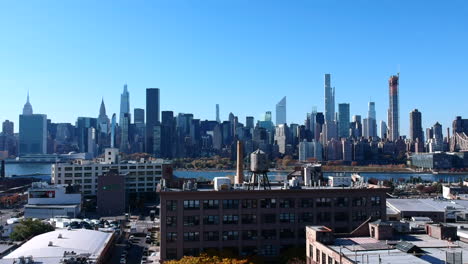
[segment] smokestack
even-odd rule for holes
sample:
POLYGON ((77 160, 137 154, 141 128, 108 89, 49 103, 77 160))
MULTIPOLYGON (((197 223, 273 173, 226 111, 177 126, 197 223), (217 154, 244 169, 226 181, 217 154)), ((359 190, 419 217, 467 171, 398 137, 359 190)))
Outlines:
POLYGON ((0 175, 1 178, 5 178, 5 160, 1 160, 0 175))
POLYGON ((241 141, 239 139, 237 142, 237 172, 235 178, 235 184, 241 184, 244 182, 243 165, 243 145, 241 141))

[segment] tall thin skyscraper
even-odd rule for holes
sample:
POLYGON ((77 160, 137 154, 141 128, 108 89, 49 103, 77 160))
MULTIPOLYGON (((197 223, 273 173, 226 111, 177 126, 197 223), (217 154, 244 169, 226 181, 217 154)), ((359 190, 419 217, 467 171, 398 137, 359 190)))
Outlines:
POLYGON ((335 119, 335 88, 331 88, 331 74, 325 74, 325 121, 334 121, 335 119))
POLYGON ((368 118, 372 118, 372 119, 376 120, 376 113, 375 106, 375 102, 369 102, 368 107, 368 118))
POLYGON ((111 123, 111 148, 115 148, 116 146, 116 116, 115 112, 112 116, 111 123))
POLYGON ((29 90, 27 96, 27 101, 24 106, 23 109, 23 115, 32 115, 33 113, 33 109, 31 103, 30 105, 29 96, 29 90))
POLYGON ((415 142, 417 138, 421 142, 425 141, 424 140, 423 136, 422 121, 422 117, 421 112, 418 111, 418 109, 414 109, 414 110, 410 112, 410 139, 415 142))
POLYGON ((373 138, 377 137, 377 126, 376 119, 375 102, 369 102, 368 107, 368 118, 364 120, 363 124, 365 128, 363 133, 365 137, 373 137, 373 138))
POLYGON ((159 115, 160 111, 160 92, 159 88, 147 88, 146 93, 146 152, 152 154, 154 148, 153 143, 154 141, 155 127, 160 124, 160 119, 159 115))
POLYGON ((399 131, 399 73, 398 75, 394 75, 389 78, 389 98, 388 121, 388 129, 389 131, 388 138, 393 141, 397 140, 400 136, 399 131))
POLYGON ((388 129, 387 125, 385 121, 381 120, 380 125, 380 138, 383 139, 387 138, 388 136, 388 129))
POLYGON ((285 95, 276 105, 276 125, 285 124, 287 123, 286 116, 286 97, 285 95))
POLYGON ((221 122, 220 117, 219 108, 219 104, 216 104, 216 120, 219 124, 221 122))
POLYGON ((120 109, 120 113, 119 120, 121 120, 121 122, 125 114, 130 114, 130 103, 129 105, 130 97, 127 87, 127 83, 126 85, 125 83, 123 93, 121 94, 120 109))
POLYGON ((349 137, 350 119, 350 104, 346 103, 342 103, 338 105, 339 109, 338 114, 338 136, 341 138, 345 138, 349 137))

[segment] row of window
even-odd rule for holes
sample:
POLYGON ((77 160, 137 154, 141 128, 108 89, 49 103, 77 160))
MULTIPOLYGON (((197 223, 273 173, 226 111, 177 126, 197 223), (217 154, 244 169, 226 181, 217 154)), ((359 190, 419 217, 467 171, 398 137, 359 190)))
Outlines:
MULTIPOLYGON (((149 165, 145 166, 143 165, 135 166, 137 165, 134 165, 130 166, 125 166, 115 167, 115 169, 123 170, 127 170, 146 169, 146 170, 151 169, 162 169, 161 165, 151 166, 153 165, 149 165)), ((86 171, 93 170, 93 167, 89 166, 84 167, 82 166, 76 166, 74 167, 64 167, 63 171, 80 171, 84 170, 86 171)), ((107 166, 105 166, 101 168, 103 170, 108 170, 111 168, 107 166)), ((99 166, 95 166, 94 169, 99 171, 100 167, 99 166)), ((58 167, 57 169, 58 171, 62 171, 62 167, 58 167)))
MULTIPOLYGON (((233 231, 225 231, 221 232, 217 231, 209 231, 203 232, 203 238, 200 237, 200 232, 196 231, 192 232, 183 232, 183 241, 187 242, 200 241, 201 238, 204 241, 229 241, 242 239, 247 241, 252 240, 264 239, 262 240, 278 239, 278 234, 280 239, 294 239, 296 236, 296 230, 289 228, 279 229, 280 230, 272 229, 267 229, 259 231, 255 230, 233 231)), ((177 232, 166 232, 166 242, 173 242, 177 241, 178 237, 177 232)), ((305 234, 304 228, 303 228, 297 230, 298 235, 304 238, 305 234)))
MULTIPOLYGON (((235 214, 227 214, 222 216, 222 218, 218 215, 204 215, 202 221, 204 225, 217 225, 221 222, 225 225, 250 224, 257 224, 259 220, 261 224, 287 223, 296 223, 296 215, 299 223, 318 223, 329 222, 334 220, 335 222, 362 221, 366 220, 369 216, 380 217, 381 215, 380 210, 373 211, 370 216, 365 210, 358 210, 360 211, 346 212, 304 212, 297 215, 294 213, 266 214, 261 214, 260 219, 258 219, 256 214, 241 214, 240 216, 235 214)), ((200 215, 183 216, 183 225, 188 227, 195 226, 200 226, 200 215)), ((177 227, 177 216, 166 216, 166 226, 171 227, 177 227)))
MULTIPOLYGON (((131 172, 125 174, 128 176, 148 176, 161 175, 161 172, 159 171, 142 171, 138 172, 131 172)), ((93 176, 92 172, 78 173, 73 173, 67 172, 62 175, 67 178, 78 177, 91 177, 93 176)), ((97 178, 100 175, 102 175, 102 173, 95 172, 94 174, 97 178)))
MULTIPOLYGON (((350 207, 348 206, 359 207, 366 206, 368 203, 372 206, 381 206, 381 196, 373 196, 369 198, 365 197, 354 197, 356 198, 340 197, 331 198, 327 197, 294 199, 290 198, 284 199, 264 198, 266 199, 245 199, 241 200, 237 199, 217 200, 192 200, 183 200, 183 206, 184 210, 199 210, 200 208, 207 209, 218 209, 221 207, 224 209, 239 209, 239 207, 246 209, 254 209, 258 207, 263 208, 294 208, 298 207, 303 208, 311 208, 316 207, 320 208, 333 207, 350 207)), ((168 200, 166 203, 166 211, 177 211, 177 200, 168 200)))

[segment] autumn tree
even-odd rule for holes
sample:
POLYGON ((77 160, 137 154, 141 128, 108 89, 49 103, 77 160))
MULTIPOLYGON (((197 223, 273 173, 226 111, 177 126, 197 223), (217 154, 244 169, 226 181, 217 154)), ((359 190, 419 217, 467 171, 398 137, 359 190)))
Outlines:
POLYGON ((180 260, 176 260, 166 261, 165 264, 254 264, 246 259, 240 259, 215 256, 210 256, 206 254, 201 254, 201 255, 197 257, 191 256, 185 256, 181 259, 180 260))

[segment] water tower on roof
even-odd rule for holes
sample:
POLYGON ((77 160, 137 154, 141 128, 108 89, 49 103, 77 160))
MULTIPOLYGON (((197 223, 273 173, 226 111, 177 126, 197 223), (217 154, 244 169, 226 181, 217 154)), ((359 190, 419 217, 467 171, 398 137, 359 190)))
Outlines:
POLYGON ((263 189, 271 189, 270 183, 267 174, 269 170, 269 163, 268 159, 267 154, 259 149, 258 149, 250 154, 250 168, 251 176, 249 180, 248 189, 255 189, 256 187, 259 191, 263 186, 263 189))

